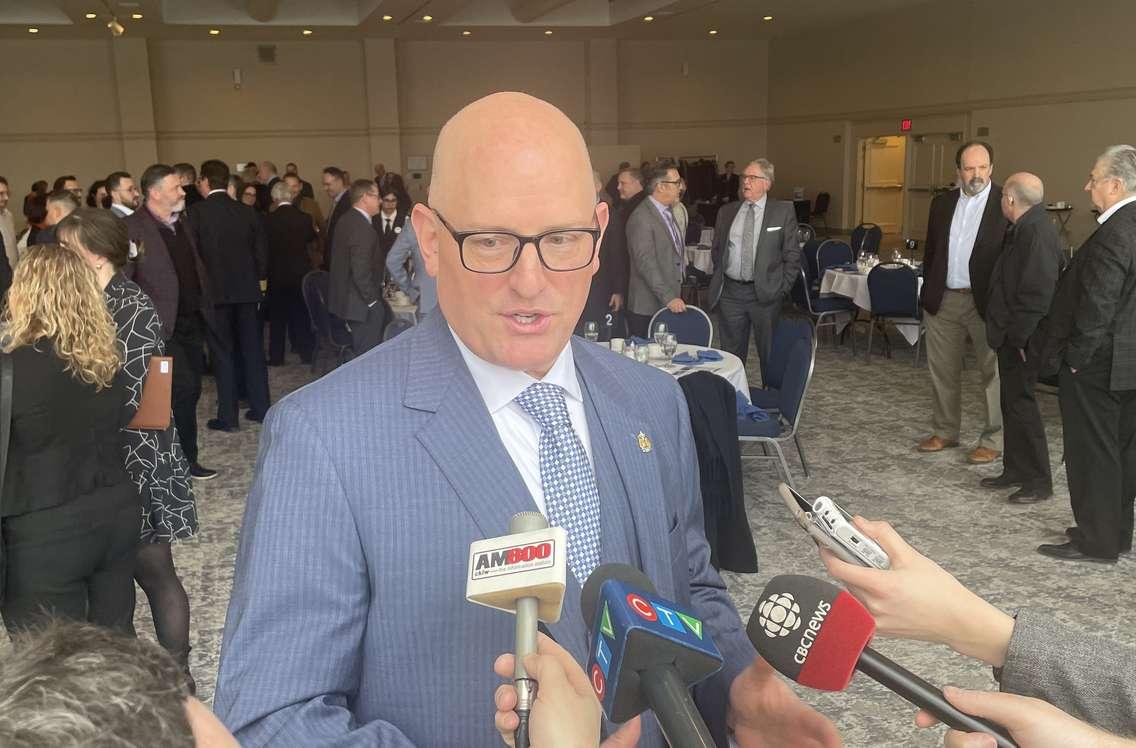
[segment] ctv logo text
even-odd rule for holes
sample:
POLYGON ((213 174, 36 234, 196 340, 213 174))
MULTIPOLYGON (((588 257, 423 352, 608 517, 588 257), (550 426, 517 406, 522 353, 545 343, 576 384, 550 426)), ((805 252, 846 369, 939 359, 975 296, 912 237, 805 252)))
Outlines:
POLYGON ((476 555, 473 563, 472 578, 476 580, 517 572, 551 567, 555 564, 554 557, 555 547, 552 541, 480 552, 476 555))
POLYGON ((629 593, 626 597, 628 606, 643 619, 650 622, 658 622, 667 627, 685 635, 687 629, 699 639, 702 639, 702 622, 698 619, 662 605, 657 602, 653 604, 643 597, 635 593, 629 593))

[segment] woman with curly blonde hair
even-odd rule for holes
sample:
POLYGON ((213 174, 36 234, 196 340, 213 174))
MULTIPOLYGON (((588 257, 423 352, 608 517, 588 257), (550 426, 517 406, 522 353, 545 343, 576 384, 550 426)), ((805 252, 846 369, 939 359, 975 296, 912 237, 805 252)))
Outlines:
POLYGON ((93 270, 74 252, 55 244, 30 247, 16 269, 2 322, 4 367, 11 367, 12 391, 9 450, 0 507, 3 567, 0 612, 10 635, 40 623, 45 615, 86 621, 132 633, 134 601, 133 565, 138 533, 139 494, 124 470, 121 429, 126 424, 128 388, 118 378, 121 362, 115 328, 93 270))

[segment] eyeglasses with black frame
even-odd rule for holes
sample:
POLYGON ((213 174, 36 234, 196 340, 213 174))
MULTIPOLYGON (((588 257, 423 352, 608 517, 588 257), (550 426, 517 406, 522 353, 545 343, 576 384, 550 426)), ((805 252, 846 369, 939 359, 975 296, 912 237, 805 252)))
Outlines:
POLYGON ((535 246, 542 267, 554 272, 569 272, 583 269, 592 263, 601 233, 600 228, 575 228, 557 229, 530 236, 526 236, 503 230, 458 231, 446 220, 438 210, 430 207, 457 244, 462 265, 471 272, 486 274, 497 274, 507 272, 516 265, 525 246, 531 243, 535 246))

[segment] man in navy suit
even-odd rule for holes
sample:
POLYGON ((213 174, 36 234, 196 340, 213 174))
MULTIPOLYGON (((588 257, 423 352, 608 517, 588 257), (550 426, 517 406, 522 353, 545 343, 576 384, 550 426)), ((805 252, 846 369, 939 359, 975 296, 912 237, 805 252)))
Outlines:
MULTIPOLYGON (((695 609, 727 660, 721 671, 694 689, 693 696, 720 745, 726 745, 727 718, 741 746, 838 746, 834 726, 802 703, 756 654, 710 560, 703 528, 697 464, 685 403, 674 378, 571 336, 599 263, 595 248, 608 221, 607 206, 595 203, 588 152, 578 129, 553 106, 523 94, 502 93, 473 102, 445 124, 437 141, 429 203, 415 206, 412 217, 428 274, 437 278, 439 308, 416 327, 280 401, 268 415, 245 517, 214 705, 218 714, 244 746, 499 746, 491 708, 494 656, 513 647, 514 625, 509 616, 464 602, 469 542, 505 534, 511 514, 539 509, 568 531, 570 567, 562 617, 548 631, 579 662, 586 662, 589 647, 580 609, 581 584, 596 562, 633 563, 651 577, 661 596, 695 609), (572 467, 560 474, 541 467, 547 439, 565 448, 572 467), (580 498, 564 515, 566 495, 580 498)), ((665 744, 653 716, 646 718, 640 745, 665 744)))

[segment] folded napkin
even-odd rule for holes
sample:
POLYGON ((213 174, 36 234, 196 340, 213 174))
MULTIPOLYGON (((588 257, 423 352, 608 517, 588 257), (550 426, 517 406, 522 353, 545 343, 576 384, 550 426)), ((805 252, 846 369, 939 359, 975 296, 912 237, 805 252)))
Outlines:
POLYGON ((685 352, 678 354, 672 358, 672 362, 678 364, 695 364, 716 361, 721 361, 723 358, 721 352, 714 350, 699 350, 692 352, 685 352))
POLYGON ((647 345, 654 341, 644 338, 637 336, 632 336, 626 340, 629 343, 634 343, 638 346, 647 345))
POLYGON ((845 263, 838 265, 830 266, 831 269, 850 271, 859 271, 859 266, 855 263, 845 263))
POLYGON ((770 420, 770 415, 768 412, 750 404, 745 397, 740 391, 735 391, 736 401, 736 410, 738 418, 747 418, 756 422, 770 420))

